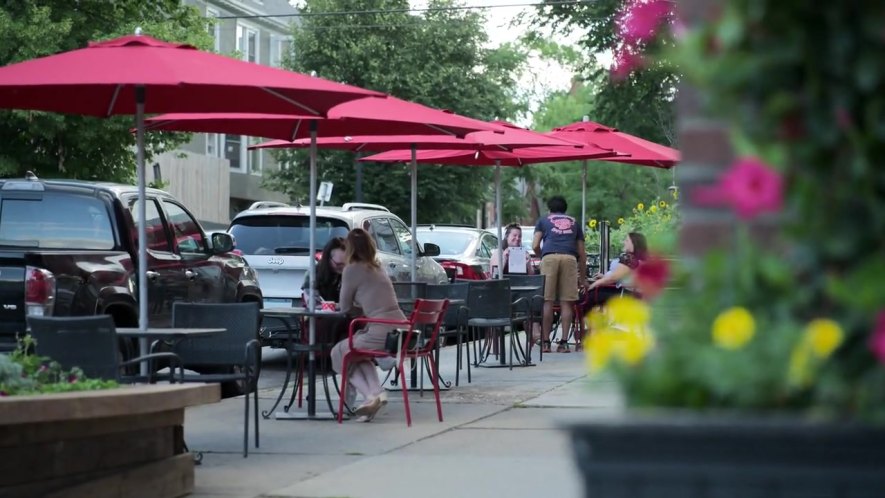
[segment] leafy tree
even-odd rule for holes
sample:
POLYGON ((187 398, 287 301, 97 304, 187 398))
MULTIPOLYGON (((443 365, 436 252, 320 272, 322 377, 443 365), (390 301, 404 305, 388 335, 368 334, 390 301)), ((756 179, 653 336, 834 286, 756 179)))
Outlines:
MULTIPOLYGON (((570 93, 553 93, 534 116, 534 129, 546 130, 588 117, 592 120, 658 143, 672 145, 675 139, 673 103, 676 79, 671 69, 659 64, 651 64, 633 71, 621 80, 612 78, 603 62, 623 49, 615 21, 625 0, 598 0, 573 4, 553 3, 539 6, 534 21, 536 26, 553 28, 557 30, 579 30, 585 34, 579 43, 590 56, 580 68, 579 83, 570 93)), ((658 169, 606 162, 590 161, 588 167, 587 216, 613 221, 627 213, 639 202, 666 195, 666 187, 671 181, 672 173, 658 169)), ((536 167, 535 176, 536 192, 541 198, 561 191, 569 203, 571 215, 580 216, 581 195, 580 188, 581 164, 577 162, 536 167)))
MULTIPOLYGON (((211 39, 206 29, 206 21, 194 7, 182 7, 180 0, 156 0, 149 2, 108 2, 104 0, 20 0, 3 2, 0 10, 0 66, 83 47, 90 41, 106 39, 133 33, 137 27, 156 38, 190 43, 202 48, 211 47, 211 39)), ((130 131, 133 125, 133 116, 120 116, 107 119, 31 111, 0 111, 0 177, 20 177, 29 170, 43 176, 131 182, 135 173, 134 136, 130 131)), ((184 135, 146 134, 146 160, 156 153, 171 149, 188 139, 184 135)))
MULTIPOLYGON (((288 62, 292 69, 302 72, 316 71, 319 76, 389 93, 397 97, 481 119, 510 119, 527 108, 516 92, 516 78, 526 54, 516 47, 508 45, 493 49, 484 47, 487 41, 482 14, 466 10, 430 10, 419 16, 408 13, 408 0, 306 0, 303 10, 302 23, 294 29, 294 55, 288 62), (325 12, 356 12, 348 15, 317 15, 325 12)), ((419 165, 418 184, 419 220, 423 222, 473 222, 480 200, 490 199, 491 168, 477 168, 419 165)), ((363 169, 364 201, 383 204, 408 220, 410 186, 408 166, 366 164, 363 169)), ((331 203, 338 204, 355 199, 354 156, 348 152, 320 151, 319 172, 320 179, 335 183, 331 203)), ((308 168, 306 151, 280 153, 282 161, 297 165, 283 170, 268 181, 268 186, 306 202, 308 168)), ((459 5, 455 0, 431 0, 429 8, 459 5)))

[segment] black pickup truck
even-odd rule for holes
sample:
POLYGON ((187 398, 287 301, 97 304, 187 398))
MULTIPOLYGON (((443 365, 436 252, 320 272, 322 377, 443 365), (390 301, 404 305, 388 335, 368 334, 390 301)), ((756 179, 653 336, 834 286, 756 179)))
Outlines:
MULTIPOLYGON (((16 334, 24 333, 27 315, 64 316, 107 314, 113 316, 116 325, 133 327, 138 325, 137 282, 137 188, 133 186, 70 180, 40 180, 31 175, 26 179, 0 180, 0 351, 14 348, 16 334)), ((233 245, 231 235, 216 232, 209 238, 194 217, 168 193, 148 188, 146 215, 148 258, 147 265, 149 325, 169 327, 173 302, 263 302, 256 275, 243 258, 231 252, 233 245)))

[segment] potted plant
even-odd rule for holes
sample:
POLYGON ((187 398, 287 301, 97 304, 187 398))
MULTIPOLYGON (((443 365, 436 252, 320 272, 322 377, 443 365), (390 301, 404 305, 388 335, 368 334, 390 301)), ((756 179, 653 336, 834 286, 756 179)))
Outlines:
POLYGON ((587 318, 592 331, 584 347, 591 375, 614 375, 629 406, 625 416, 571 426, 579 467, 584 470, 588 496, 692 497, 697 496, 885 496, 885 284, 885 186, 878 162, 885 156, 885 111, 885 81, 882 70, 868 57, 885 45, 879 23, 885 6, 868 4, 863 12, 854 3, 810 4, 796 0, 730 0, 689 31, 674 19, 670 1, 634 0, 625 7, 622 30, 643 29, 628 36, 634 52, 622 61, 649 61, 639 50, 658 46, 656 62, 674 61, 708 114, 725 122, 737 159, 710 184, 683 189, 683 204, 713 212, 729 227, 722 241, 703 254, 680 254, 680 259, 657 258, 637 269, 636 282, 651 300, 618 299, 587 318), (675 44, 652 37, 667 22, 679 29, 675 44))

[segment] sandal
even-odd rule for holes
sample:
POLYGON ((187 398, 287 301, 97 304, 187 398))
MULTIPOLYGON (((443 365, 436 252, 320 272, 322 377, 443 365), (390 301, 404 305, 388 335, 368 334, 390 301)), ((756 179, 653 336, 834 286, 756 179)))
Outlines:
POLYGON ((545 353, 552 353, 551 342, 550 340, 545 340, 543 341, 542 342, 542 352, 545 353))
POLYGON ((559 353, 570 353, 569 345, 567 341, 568 340, 562 340, 558 342, 558 344, 556 352, 559 353))

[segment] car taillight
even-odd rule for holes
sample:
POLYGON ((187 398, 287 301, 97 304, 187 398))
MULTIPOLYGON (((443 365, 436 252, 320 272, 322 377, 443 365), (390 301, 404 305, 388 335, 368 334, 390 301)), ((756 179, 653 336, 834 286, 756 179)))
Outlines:
POLYGON ((455 278, 461 279, 478 280, 483 280, 489 277, 479 269, 463 263, 451 261, 447 261, 440 264, 445 268, 452 268, 455 272, 455 278))
POLYGON ((45 269, 27 266, 25 274, 25 303, 27 315, 34 316, 51 316, 56 293, 56 280, 53 274, 45 269))

